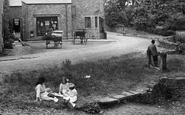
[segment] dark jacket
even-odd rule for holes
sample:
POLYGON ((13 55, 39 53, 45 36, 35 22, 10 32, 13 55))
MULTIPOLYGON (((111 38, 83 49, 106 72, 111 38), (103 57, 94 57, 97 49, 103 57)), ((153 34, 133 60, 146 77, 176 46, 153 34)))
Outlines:
POLYGON ((153 44, 152 44, 148 46, 148 50, 150 51, 152 56, 154 56, 158 55, 157 49, 155 45, 153 44))

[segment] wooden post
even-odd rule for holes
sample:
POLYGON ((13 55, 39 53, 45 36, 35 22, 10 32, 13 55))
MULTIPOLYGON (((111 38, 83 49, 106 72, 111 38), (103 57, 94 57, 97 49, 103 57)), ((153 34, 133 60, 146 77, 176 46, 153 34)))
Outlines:
POLYGON ((161 53, 160 56, 161 60, 160 65, 160 67, 162 71, 166 71, 167 69, 167 54, 165 53, 161 53))

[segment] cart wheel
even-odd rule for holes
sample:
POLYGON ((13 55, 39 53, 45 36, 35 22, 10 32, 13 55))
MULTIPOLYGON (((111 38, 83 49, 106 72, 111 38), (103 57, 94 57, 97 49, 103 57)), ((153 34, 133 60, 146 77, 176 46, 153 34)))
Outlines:
POLYGON ((73 40, 73 44, 75 44, 75 37, 73 40))
POLYGON ((46 44, 46 49, 48 49, 48 44, 46 44))
POLYGON ((60 48, 62 49, 62 44, 63 46, 62 41, 60 41, 60 45, 61 47, 60 48))
POLYGON ((84 42, 86 45, 87 43, 87 37, 84 42))
POLYGON ((58 44, 57 42, 54 42, 54 48, 57 48, 58 44))

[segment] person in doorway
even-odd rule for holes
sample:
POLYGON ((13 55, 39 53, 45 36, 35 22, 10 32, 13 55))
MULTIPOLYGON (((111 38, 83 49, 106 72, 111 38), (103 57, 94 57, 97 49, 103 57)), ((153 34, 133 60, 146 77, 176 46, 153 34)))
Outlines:
POLYGON ((158 67, 158 54, 157 49, 155 45, 155 40, 152 40, 150 45, 148 46, 147 53, 149 61, 148 63, 151 65, 151 56, 153 60, 153 65, 154 67, 158 67))
MULTIPOLYGON (((43 77, 39 77, 38 81, 37 81, 35 89, 36 93, 36 101, 44 101, 42 100, 51 101, 58 102, 58 98, 55 97, 55 94, 57 93, 52 93, 51 89, 50 88, 46 88, 45 85, 46 79, 43 77)), ((57 94, 56 96, 58 96, 57 94)))

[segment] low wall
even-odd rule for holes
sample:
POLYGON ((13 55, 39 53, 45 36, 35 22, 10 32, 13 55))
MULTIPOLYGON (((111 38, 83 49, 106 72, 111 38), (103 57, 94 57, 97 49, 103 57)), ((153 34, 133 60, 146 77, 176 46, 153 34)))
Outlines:
POLYGON ((108 31, 120 33, 123 33, 124 31, 124 27, 119 26, 117 27, 112 27, 112 28, 108 26, 105 26, 107 32, 108 31))

